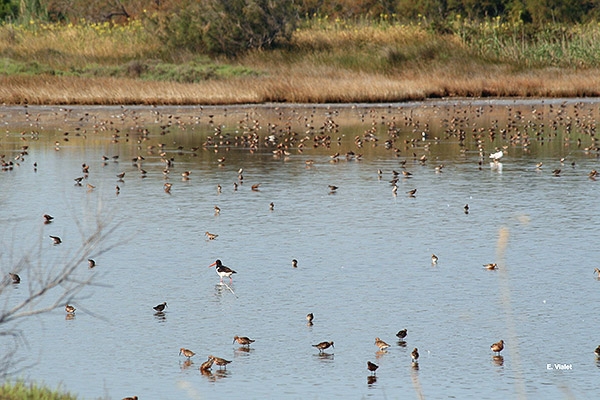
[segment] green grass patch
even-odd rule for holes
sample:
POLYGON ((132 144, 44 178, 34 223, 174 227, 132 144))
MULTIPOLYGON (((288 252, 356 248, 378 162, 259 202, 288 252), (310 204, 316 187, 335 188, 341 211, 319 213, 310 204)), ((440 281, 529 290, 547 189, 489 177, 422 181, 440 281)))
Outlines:
POLYGON ((28 384, 21 381, 13 382, 4 383, 0 388, 0 399, 5 400, 75 400, 78 398, 70 393, 66 393, 59 389, 54 390, 32 383, 28 384))

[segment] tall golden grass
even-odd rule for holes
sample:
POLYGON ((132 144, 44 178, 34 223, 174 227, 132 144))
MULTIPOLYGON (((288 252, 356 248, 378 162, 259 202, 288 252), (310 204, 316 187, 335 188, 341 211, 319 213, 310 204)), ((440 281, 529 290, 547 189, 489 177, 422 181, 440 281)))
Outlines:
MULTIPOLYGON (((531 44, 526 49, 502 25, 481 27, 479 39, 475 33, 447 35, 433 33, 418 25, 348 24, 340 20, 328 23, 308 25, 297 30, 290 45, 283 49, 251 52, 235 60, 216 59, 211 61, 216 65, 242 66, 257 73, 248 75, 217 77, 190 83, 135 78, 114 74, 112 69, 133 61, 143 64, 154 58, 169 58, 170 63, 194 63, 197 55, 190 53, 165 51, 137 21, 125 26, 102 24, 19 26, 7 25, 0 28, 0 103, 15 104, 226 104, 276 102, 386 102, 416 100, 434 97, 528 96, 561 97, 600 96, 600 69, 571 59, 528 64, 522 60, 529 53, 543 52, 531 44), (77 72, 92 65, 100 66, 93 76, 85 76, 77 72), (15 72, 8 67, 19 61, 22 70, 15 72), (33 62, 39 72, 27 73, 33 62), (486 48, 486 41, 493 44, 486 48)), ((571 34, 571 42, 558 43, 567 55, 569 43, 585 43, 588 38, 600 34, 600 27, 588 27, 579 31, 584 38, 578 37, 575 28, 571 34)), ((549 54, 553 41, 537 45, 549 54)))

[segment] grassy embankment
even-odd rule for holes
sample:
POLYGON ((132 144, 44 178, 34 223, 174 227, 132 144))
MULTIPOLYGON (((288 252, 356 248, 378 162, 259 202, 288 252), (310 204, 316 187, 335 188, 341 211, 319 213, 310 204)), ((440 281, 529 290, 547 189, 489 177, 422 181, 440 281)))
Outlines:
POLYGON ((26 384, 20 381, 12 383, 6 383, 0 386, 0 399, 7 400, 39 399, 50 400, 76 400, 76 397, 68 393, 63 392, 60 390, 53 390, 33 384, 26 384))
POLYGON ((314 19, 298 28, 289 47, 284 49, 251 52, 235 60, 215 59, 183 51, 166 49, 137 20, 126 26, 111 27, 103 24, 47 25, 32 23, 28 26, 8 25, 0 27, 0 102, 10 104, 209 104, 281 102, 382 102, 412 100, 445 96, 600 96, 600 25, 548 26, 526 36, 523 25, 503 24, 495 20, 477 24, 456 20, 451 26, 452 33, 437 34, 420 24, 405 25, 380 21, 355 23, 314 19))

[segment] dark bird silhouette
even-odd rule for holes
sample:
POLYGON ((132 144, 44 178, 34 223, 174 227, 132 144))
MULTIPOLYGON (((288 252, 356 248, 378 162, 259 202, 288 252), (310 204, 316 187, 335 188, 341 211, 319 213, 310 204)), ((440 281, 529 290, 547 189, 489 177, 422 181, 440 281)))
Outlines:
POLYGON ((399 339, 403 339, 406 338, 407 334, 407 329, 403 329, 403 330, 398 331, 396 335, 399 339))
POLYGON ((295 259, 293 259, 292 262, 292 266, 293 268, 297 268, 298 266, 298 261, 295 259))
POLYGON ((76 308, 71 305, 67 304, 65 306, 65 311, 70 314, 71 314, 75 313, 76 309, 76 308))
POLYGON ((56 236, 49 235, 49 236, 53 241, 55 245, 63 243, 62 242, 62 241, 60 237, 56 236))
POLYGON ((97 265, 96 264, 95 260, 91 259, 88 259, 88 264, 89 268, 93 268, 97 265))
POLYGON ((44 219, 44 223, 47 224, 52 223, 54 218, 54 217, 48 214, 45 214, 43 215, 44 219))
POLYGON ((380 367, 379 366, 369 361, 367 361, 367 367, 369 371, 371 371, 372 374, 376 374, 376 370, 380 367))
POLYGON ((163 312, 167 307, 167 303, 165 302, 162 303, 153 307, 154 310, 160 313, 161 312, 163 312))
POLYGON ((324 352, 322 351, 330 347, 334 347, 334 343, 333 341, 327 342, 325 341, 311 346, 318 348, 320 353, 324 352))
POLYGON ((417 191, 417 189, 413 189, 409 191, 406 193, 410 196, 408 197, 415 197, 415 195, 417 191))
POLYGON ((20 283, 21 279, 19 275, 15 273, 9 273, 10 278, 12 279, 12 283, 15 284, 16 284, 20 283))
POLYGON ((600 344, 594 351, 595 355, 600 358, 600 344))

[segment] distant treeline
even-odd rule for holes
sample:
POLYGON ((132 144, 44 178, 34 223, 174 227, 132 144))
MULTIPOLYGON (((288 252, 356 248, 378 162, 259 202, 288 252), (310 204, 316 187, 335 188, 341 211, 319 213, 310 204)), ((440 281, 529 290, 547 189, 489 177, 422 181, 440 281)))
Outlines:
POLYGON ((583 24, 599 20, 600 0, 335 0, 0 0, 0 20, 35 29, 38 23, 83 25, 100 23, 112 26, 135 21, 141 23, 152 38, 158 39, 163 46, 161 50, 169 52, 182 50, 205 54, 221 54, 234 57, 253 49, 269 49, 290 44, 298 27, 359 25, 416 24, 435 34, 457 34, 457 26, 463 39, 468 32, 462 28, 472 23, 493 21, 494 26, 518 27, 522 40, 536 37, 537 32, 557 32, 564 37, 564 26, 568 24, 583 24))
POLYGON ((245 7, 263 9, 271 7, 276 3, 284 3, 285 7, 293 9, 296 18, 300 20, 317 16, 332 18, 350 19, 367 18, 390 18, 403 22, 423 20, 441 22, 459 17, 474 20, 499 17, 508 22, 521 22, 535 25, 547 23, 583 23, 600 19, 600 0, 198 0, 16 0, 0 0, 0 20, 19 21, 27 21, 31 19, 39 19, 55 22, 63 21, 74 22, 81 20, 100 22, 108 21, 121 22, 126 19, 137 18, 149 13, 176 13, 195 6, 241 10, 245 7))

